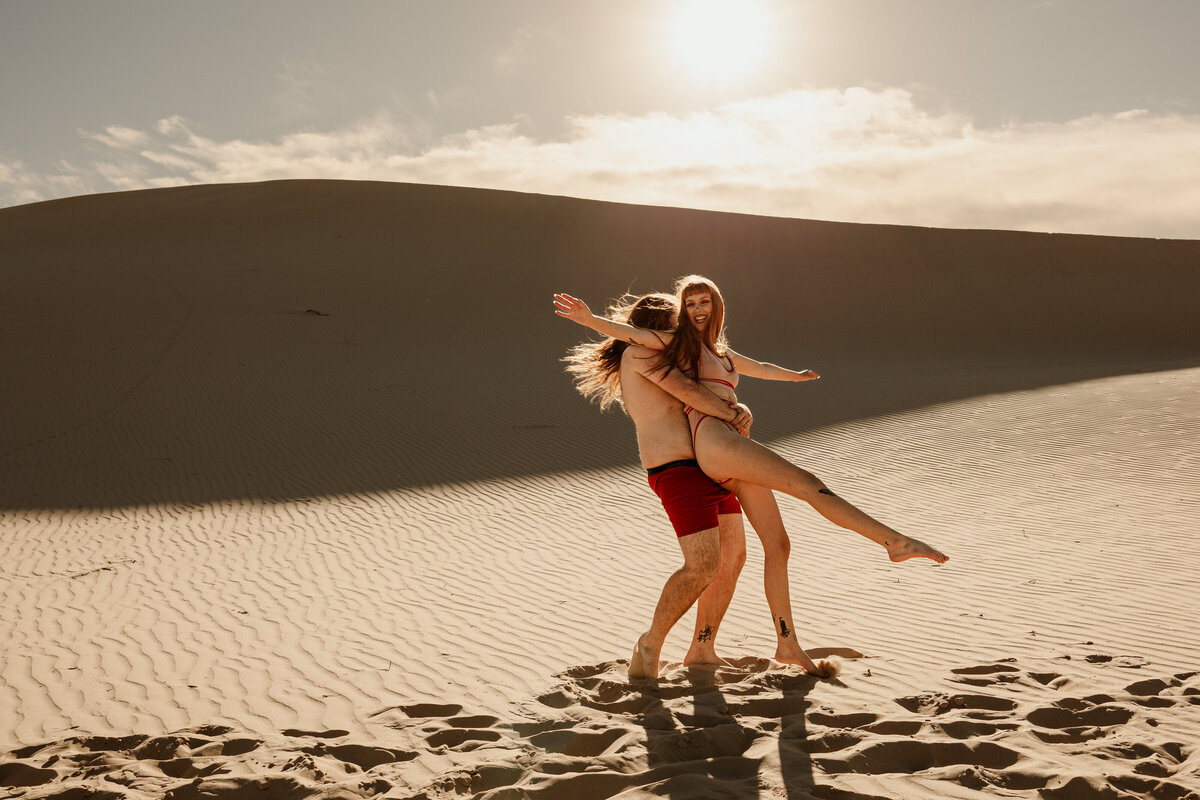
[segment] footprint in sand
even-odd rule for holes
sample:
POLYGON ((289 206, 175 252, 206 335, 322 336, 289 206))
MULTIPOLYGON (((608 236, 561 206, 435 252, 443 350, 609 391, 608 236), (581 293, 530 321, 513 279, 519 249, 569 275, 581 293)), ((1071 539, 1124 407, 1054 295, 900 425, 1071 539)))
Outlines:
POLYGON ((1133 711, 1121 705, 1095 705, 1087 700, 1081 699, 1065 698, 1051 706, 1034 709, 1026 717, 1032 724, 1045 728, 1061 729, 1077 726, 1090 726, 1111 727, 1124 724, 1133 717, 1133 711))
POLYGON ((494 726, 499 723, 499 718, 491 715, 468 715, 452 717, 446 720, 447 724, 457 728, 485 728, 494 726))
POLYGON ((950 694, 935 692, 900 698, 894 701, 910 712, 939 715, 955 711, 967 711, 969 717, 973 715, 990 718, 988 714, 979 714, 979 712, 1011 712, 1017 708, 1017 703, 1007 698, 978 694, 950 694))
POLYGON ((950 670, 955 676, 955 682, 973 686, 984 687, 997 684, 1012 683, 1020 680, 1022 676, 1021 671, 1010 663, 1001 662, 960 668, 950 670))
POLYGON ((576 757, 595 757, 605 754, 616 744, 628 738, 627 730, 620 728, 593 730, 554 730, 536 734, 525 739, 528 743, 546 752, 576 757))
POLYGON ((553 708, 566 708, 575 704, 607 713, 623 715, 638 714, 649 710, 662 700, 683 696, 691 689, 662 681, 647 681, 629 682, 626 673, 627 665, 620 661, 573 667, 555 675, 562 682, 556 689, 537 698, 541 704, 553 708))
POLYGON ((864 727, 864 730, 870 733, 883 736, 914 736, 924 727, 924 723, 918 720, 884 720, 864 727))
MULTIPOLYGON (((329 745, 319 743, 311 747, 302 748, 303 752, 311 755, 336 759, 344 770, 348 764, 362 771, 366 771, 381 765, 408 761, 416 758, 418 754, 414 752, 374 746, 355 744, 329 745)), ((357 770, 346 769, 352 772, 357 770)))
POLYGON ((1155 746, 1142 743, 1116 742, 1097 749, 1097 755, 1139 762, 1133 768, 1138 774, 1164 778, 1171 776, 1186 759, 1188 750, 1182 743, 1170 742, 1155 746))
POLYGON ((1200 689, 1185 686, 1184 680, 1194 677, 1195 673, 1183 673, 1166 679, 1154 678, 1137 681, 1124 688, 1133 698, 1133 702, 1148 708, 1168 708, 1179 705, 1190 704, 1193 694, 1200 694, 1200 689))
POLYGON ((401 706, 397 707, 411 718, 451 717, 462 713, 463 707, 459 704, 444 704, 423 703, 401 706))
POLYGON ((1099 777, 1078 775, 1061 784, 1041 789, 1038 795, 1046 800, 1065 800, 1121 798, 1176 798, 1180 800, 1194 800, 1200 796, 1196 790, 1156 777, 1133 775, 1099 777))
MULTIPOLYGON (((373 720, 398 730, 415 729, 430 749, 463 752, 472 750, 486 743, 499 741, 505 735, 495 728, 499 721, 496 716, 462 714, 463 708, 460 704, 424 703, 385 707, 369 715, 373 720)), ((406 754, 406 758, 414 758, 416 754, 406 754)))
POLYGON ((320 738, 324 739, 335 738, 340 738, 349 735, 349 731, 341 729, 336 729, 321 731, 307 731, 299 729, 286 729, 281 732, 285 736, 297 738, 320 738))
POLYGON ((810 712, 806 717, 809 723, 835 729, 858 729, 866 733, 884 736, 911 736, 917 734, 926 724, 919 720, 893 719, 880 719, 878 714, 866 712, 842 714, 832 714, 819 712, 810 712))
MULTIPOLYGON (((499 741, 505 735, 495 728, 500 719, 490 715, 462 715, 462 705, 449 704, 421 703, 387 708, 376 712, 371 716, 382 721, 398 708, 406 715, 407 720, 384 723, 396 728, 419 727, 424 733, 425 741, 430 748, 467 752, 485 743, 499 741)), ((415 758, 416 754, 406 754, 406 758, 415 758)))
POLYGON ((1028 675, 1031 679, 1044 686, 1049 685, 1063 677, 1060 673, 1052 672, 1029 672, 1028 675))
POLYGON ((803 751, 812 754, 825 754, 838 752, 855 746, 863 742, 868 737, 865 732, 846 729, 836 729, 809 736, 800 746, 803 751))
POLYGON ((573 697, 565 691, 558 690, 541 695, 536 699, 541 704, 554 709, 562 709, 566 708, 573 703, 573 697))
POLYGON ((452 728, 438 731, 425 738, 430 747, 444 747, 460 751, 473 749, 481 743, 498 741, 503 737, 499 731, 483 729, 467 729, 452 728))
POLYGON ((214 759, 204 758, 183 757, 159 762, 159 769, 167 776, 179 779, 195 779, 223 773, 227 771, 227 767, 214 759))
MULTIPOLYGON (((1104 664, 1129 669, 1139 669, 1150 664, 1148 660, 1140 656, 1115 656, 1107 654, 1090 654, 1083 657, 1084 661, 1091 664, 1104 664)), ((1064 656, 1065 659, 1071 660, 1072 656, 1064 656)))
POLYGON ((1009 731, 1017 729, 1019 725, 1014 722, 979 722, 971 720, 949 720, 936 723, 934 727, 951 739, 964 740, 991 736, 1001 731, 1009 731))
POLYGON ((58 778, 58 773, 55 769, 41 768, 18 762, 0 764, 0 786, 9 788, 41 786, 51 783, 58 778))
POLYGON ((1016 673, 1020 671, 1017 667, 1008 662, 1000 662, 998 663, 988 664, 952 669, 951 672, 956 675, 991 675, 999 673, 1016 673))
POLYGON ((1062 698, 1051 705, 1035 708, 1026 715, 1026 719, 1035 727, 1031 733, 1044 742, 1059 744, 1077 744, 1108 736, 1116 726, 1125 725, 1135 713, 1125 706, 1118 704, 1109 695, 1096 695, 1088 698, 1062 698))
POLYGON ((942 742, 910 739, 885 741, 869 744, 843 758, 831 759, 813 759, 825 770, 831 773, 852 772, 875 775, 894 773, 910 773, 958 765, 980 766, 992 770, 1006 769, 1017 763, 1022 756, 1017 751, 993 742, 942 742))

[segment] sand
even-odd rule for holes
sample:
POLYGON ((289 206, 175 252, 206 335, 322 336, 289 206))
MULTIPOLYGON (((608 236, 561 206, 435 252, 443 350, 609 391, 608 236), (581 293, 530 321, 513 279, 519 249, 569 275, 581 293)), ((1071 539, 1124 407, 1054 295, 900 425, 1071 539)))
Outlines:
POLYGON ((1200 242, 841 224, 621 205, 505 192, 382 183, 292 181, 93 195, 0 211, 0 797, 783 798, 1200 798, 1200 541, 1200 325, 1200 242), (586 332, 552 314, 551 293, 566 290, 598 307, 621 291, 659 289, 695 270, 723 286, 733 347, 752 356, 822 373, 819 383, 742 382, 740 395, 756 412, 755 435, 885 522, 947 551, 951 562, 890 564, 876 547, 785 497, 780 503, 793 543, 790 569, 800 642, 842 664, 839 678, 821 682, 770 660, 774 637, 761 585, 762 551, 751 533, 747 565, 717 644, 731 664, 707 672, 683 668, 690 616, 667 639, 663 679, 629 682, 624 662, 679 551, 637 464, 632 427, 620 413, 601 414, 575 394, 557 359, 586 332))

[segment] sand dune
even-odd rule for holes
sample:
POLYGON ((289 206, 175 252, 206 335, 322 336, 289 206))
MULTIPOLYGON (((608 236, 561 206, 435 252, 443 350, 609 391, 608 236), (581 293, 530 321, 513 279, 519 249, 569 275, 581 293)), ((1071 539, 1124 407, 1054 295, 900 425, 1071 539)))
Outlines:
MULTIPOLYGON (((817 365, 836 379, 809 388, 795 412, 762 414, 760 437, 769 438, 944 401, 1112 375, 1194 366, 1199 336, 1193 317, 1200 243, 824 223, 630 206, 511 193, 355 182, 282 182, 249 185, 194 187, 84 197, 0 210, 0 246, 5 264, 3 358, 10 389, 3 394, 1 452, 13 467, 0 490, 2 508, 55 508, 263 498, 275 500, 627 464, 631 442, 623 419, 597 417, 550 366, 580 334, 548 313, 547 296, 565 289, 598 304, 626 288, 662 288, 683 271, 700 270, 728 288, 731 341, 768 359, 817 365), (570 452, 555 446, 563 429, 581 432, 570 452)), ((755 387, 772 408, 794 396, 789 386, 755 387)))
POLYGON ((0 210, 0 796, 23 797, 905 797, 1200 797, 1200 602, 1195 589, 1200 488, 1200 242, 851 225, 630 206, 481 190, 350 182, 281 182, 98 195, 0 210), (622 661, 679 556, 661 512, 637 468, 631 426, 618 414, 600 415, 574 393, 557 360, 582 331, 550 313, 550 293, 566 289, 597 306, 622 290, 662 288, 684 271, 708 273, 725 289, 733 346, 762 358, 822 371, 819 384, 743 383, 741 396, 756 410, 756 434, 879 517, 948 551, 949 565, 891 564, 856 536, 831 527, 798 502, 780 501, 792 539, 793 602, 808 613, 800 640, 842 659, 841 677, 821 683, 766 659, 773 641, 756 542, 720 638, 731 665, 707 674, 681 668, 687 620, 668 639, 661 682, 628 682, 622 661))

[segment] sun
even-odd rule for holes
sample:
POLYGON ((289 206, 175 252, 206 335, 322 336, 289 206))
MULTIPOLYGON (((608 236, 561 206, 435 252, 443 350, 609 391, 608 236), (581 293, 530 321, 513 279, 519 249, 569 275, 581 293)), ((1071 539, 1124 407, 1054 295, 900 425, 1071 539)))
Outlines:
POLYGON ((698 80, 717 81, 742 78, 750 74, 765 58, 770 32, 770 22, 763 4, 754 0, 680 0, 668 26, 669 49, 675 60, 689 75, 698 80))

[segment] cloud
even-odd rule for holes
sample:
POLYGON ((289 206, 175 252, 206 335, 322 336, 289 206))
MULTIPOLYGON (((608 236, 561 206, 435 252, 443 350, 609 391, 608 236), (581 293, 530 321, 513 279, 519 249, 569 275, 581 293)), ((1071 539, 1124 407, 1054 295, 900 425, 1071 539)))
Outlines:
MULTIPOLYGON (((1200 239, 1200 161, 1200 116, 1163 115, 1136 108, 1116 115, 1094 115, 1062 123, 1029 123, 982 129, 961 113, 923 111, 906 90, 800 90, 740 101, 688 114, 590 115, 568 118, 565 135, 552 140, 536 139, 520 121, 465 130, 430 143, 385 114, 336 131, 291 134, 274 141, 213 140, 196 133, 185 119, 171 116, 146 133, 116 126, 86 137, 105 157, 75 180, 121 189, 189 183, 243 182, 283 178, 327 178, 389 180, 507 189, 636 203, 692 207, 781 216, 950 227, 996 228, 1200 239)), ((11 202, 24 202, 10 184, 0 172, 0 189, 11 202)))
POLYGON ((116 150, 123 150, 133 148, 150 142, 150 138, 147 134, 137 130, 121 126, 114 125, 106 128, 103 133, 90 134, 84 131, 78 131, 82 137, 87 138, 116 150))
POLYGON ((325 96, 328 80, 326 69, 312 58, 296 60, 283 59, 275 77, 277 89, 271 101, 282 121, 291 122, 309 119, 315 115, 325 96))
POLYGON ((82 171, 69 164, 62 162, 58 163, 59 173, 43 174, 30 169, 20 160, 0 161, 0 206, 32 203, 55 198, 81 195, 97 191, 94 185, 81 175, 82 171))
POLYGON ((554 38, 549 30, 540 26, 528 24, 515 30, 494 59, 495 68, 502 73, 516 74, 535 63, 535 51, 539 44, 554 38))

